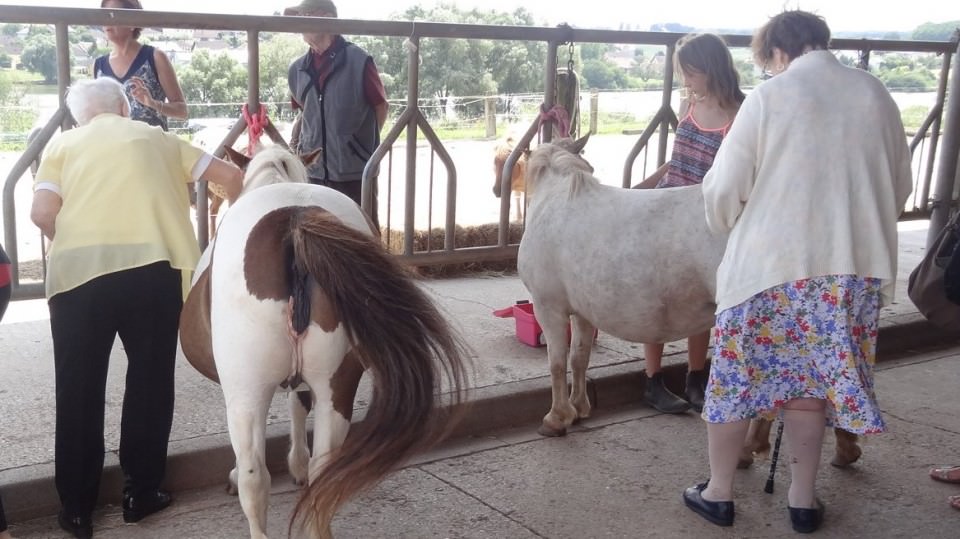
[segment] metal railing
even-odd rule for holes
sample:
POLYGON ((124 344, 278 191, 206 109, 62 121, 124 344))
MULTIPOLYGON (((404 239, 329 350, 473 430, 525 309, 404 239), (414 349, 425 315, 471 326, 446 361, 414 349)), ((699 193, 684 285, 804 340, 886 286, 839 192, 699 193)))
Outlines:
MULTIPOLYGON (((322 32, 351 35, 407 37, 408 73, 407 106, 370 159, 363 176, 362 205, 368 210, 373 202, 373 180, 382 160, 391 158, 393 146, 406 129, 405 154, 403 245, 398 254, 408 264, 423 265, 503 260, 516 256, 518 244, 509 242, 510 197, 502 197, 497 245, 457 248, 454 243, 457 209, 457 167, 418 105, 420 97, 418 45, 423 38, 540 41, 548 46, 547 62, 544 66, 544 110, 550 110, 556 98, 557 52, 561 44, 588 43, 655 45, 664 47, 666 63, 661 107, 625 159, 623 186, 630 186, 634 161, 658 132, 657 166, 665 162, 670 128, 677 123, 670 102, 673 88, 672 55, 676 42, 684 34, 670 33, 582 29, 563 25, 554 28, 456 24, 409 21, 388 21, 161 12, 134 10, 58 8, 0 5, 0 23, 53 24, 56 30, 58 65, 58 86, 61 109, 17 161, 6 180, 3 193, 4 237, 12 263, 14 300, 42 296, 42 284, 20 284, 14 197, 14 187, 31 163, 35 162, 58 127, 70 128, 63 98, 70 81, 68 27, 79 25, 96 26, 117 25, 139 27, 246 31, 248 52, 248 109, 254 114, 259 108, 259 37, 264 32, 289 33, 322 32), (422 133, 431 149, 430 171, 436 155, 447 170, 443 249, 414 250, 418 133, 422 133)), ((942 53, 943 57, 936 102, 911 145, 912 151, 919 147, 924 158, 918 176, 919 198, 907 217, 930 216, 932 233, 944 225, 952 204, 960 142, 960 103, 953 98, 947 107, 947 95, 960 97, 956 76, 947 92, 947 83, 951 66, 956 73, 958 37, 948 42, 893 41, 858 39, 834 39, 833 49, 857 51, 862 68, 868 66, 871 51, 942 53), (937 184, 931 189, 935 163, 938 159, 937 184), (941 140, 941 126, 947 126, 941 140)), ((531 124, 504 165, 504 181, 509 183, 510 171, 523 151, 538 133, 542 142, 551 140, 553 123, 537 120, 531 124)), ((205 246, 208 235, 207 206, 197 203, 198 242, 205 246)), ((750 36, 724 35, 730 47, 749 47, 750 36)), ((230 144, 246 129, 244 121, 237 121, 223 141, 230 144)), ((265 132, 276 142, 286 144, 272 124, 265 132)), ((198 201, 206 201, 205 186, 202 181, 198 186, 198 201)), ((510 193, 508 184, 501 192, 510 193)))

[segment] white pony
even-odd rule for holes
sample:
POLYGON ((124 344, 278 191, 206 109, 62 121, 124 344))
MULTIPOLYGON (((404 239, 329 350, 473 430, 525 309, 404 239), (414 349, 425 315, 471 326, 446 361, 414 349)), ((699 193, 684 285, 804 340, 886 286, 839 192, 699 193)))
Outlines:
POLYGON ((588 137, 575 141, 564 139, 537 147, 527 161, 526 179, 531 201, 518 256, 518 273, 533 298, 535 313, 546 339, 552 383, 552 405, 539 430, 542 435, 561 436, 574 421, 589 416, 591 407, 586 391, 586 376, 594 329, 633 342, 671 342, 708 329, 714 324, 715 276, 727 239, 713 235, 707 228, 701 186, 651 190, 625 189, 601 184, 592 174, 593 168, 579 155, 588 137), (569 352, 572 369, 572 391, 567 388, 567 358, 569 352), (566 334, 567 322, 572 322, 572 342, 568 345, 566 334))
POLYGON ((330 522, 341 504, 400 465, 411 453, 437 441, 446 431, 450 417, 435 402, 443 372, 449 378, 451 404, 460 403, 466 360, 465 347, 411 276, 381 244, 367 217, 351 199, 329 188, 308 184, 302 163, 282 147, 270 147, 256 154, 247 167, 243 192, 224 217, 215 238, 202 257, 181 318, 180 336, 184 354, 198 370, 221 384, 227 408, 228 430, 237 461, 230 478, 235 481, 252 538, 265 538, 270 477, 264 456, 266 417, 272 397, 281 385, 290 388, 306 384, 314 396, 305 404, 314 406, 313 451, 308 464, 304 421, 307 413, 292 395, 293 421, 292 447, 287 461, 296 482, 307 483, 289 524, 303 526, 308 537, 330 537, 330 522), (354 396, 364 370, 373 375, 373 394, 364 421, 351 426, 354 396))

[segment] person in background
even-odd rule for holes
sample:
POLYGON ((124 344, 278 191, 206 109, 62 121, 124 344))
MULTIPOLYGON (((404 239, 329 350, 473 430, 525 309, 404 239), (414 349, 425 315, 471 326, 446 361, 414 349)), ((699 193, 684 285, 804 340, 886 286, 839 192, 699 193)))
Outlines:
MULTIPOLYGON (((960 466, 944 466, 932 468, 929 472, 930 477, 935 480, 946 483, 960 484, 960 466)), ((952 495, 948 497, 948 504, 955 509, 960 509, 960 495, 952 495)))
MULTIPOLYGON (((323 148, 321 158, 307 169, 311 183, 327 186, 347 195, 359 205, 361 201, 362 173, 370 157, 381 141, 379 134, 387 118, 388 104, 384 87, 372 57, 364 50, 339 35, 319 32, 302 34, 310 49, 289 66, 288 83, 294 110, 301 111, 294 124, 291 146, 299 155, 323 148)), ((286 16, 337 17, 337 8, 331 0, 303 0, 300 4, 283 11, 286 16)), ((376 181, 374 180, 374 202, 368 214, 379 231, 376 193, 376 181)))
MULTIPOLYGON (((726 43, 718 35, 707 33, 685 35, 677 44, 674 61, 687 93, 680 106, 678 123, 671 159, 635 188, 665 188, 700 184, 713 162, 714 157, 729 129, 745 96, 739 86, 739 76, 726 43)), ((643 400, 657 410, 667 413, 682 413, 691 407, 698 413, 702 411, 707 380, 706 361, 710 335, 708 331, 688 337, 688 373, 686 379, 685 400, 671 392, 664 384, 661 371, 664 343, 644 343, 644 353, 647 382, 643 400)))
POLYGON ((717 275, 717 313, 713 357, 702 416, 707 422, 710 480, 687 488, 681 496, 689 508, 715 525, 728 526, 734 523, 733 483, 738 458, 751 417, 773 418, 782 413, 792 480, 787 495, 788 517, 795 532, 810 533, 821 527, 826 509, 814 490, 826 424, 858 434, 883 433, 885 426, 874 390, 873 374, 880 307, 892 300, 897 273, 897 220, 911 191, 911 156, 898 107, 881 81, 867 71, 843 66, 829 49, 830 30, 822 16, 794 9, 774 16, 754 33, 751 45, 755 62, 773 76, 756 87, 746 98, 703 183, 706 218, 712 232, 730 235, 717 275))
POLYGON ((232 164, 213 157, 175 135, 129 118, 130 108, 122 86, 112 78, 80 80, 71 87, 65 101, 80 127, 64 132, 50 143, 35 177, 31 219, 51 241, 45 286, 53 340, 56 396, 55 481, 62 506, 58 516, 59 525, 76 537, 92 537, 92 513, 96 505, 104 459, 104 403, 109 359, 116 335, 121 339, 128 361, 120 432, 119 459, 125 478, 122 507, 124 522, 135 522, 170 505, 171 496, 162 489, 174 401, 174 379, 179 317, 183 300, 182 271, 192 271, 200 255, 190 218, 186 184, 201 179, 221 185, 232 200, 241 192, 242 172, 232 164))
MULTIPOLYGON (((171 62, 164 52, 151 46, 139 43, 141 28, 117 26, 105 26, 104 30, 112 47, 111 53, 96 58, 93 69, 94 78, 112 77, 123 85, 131 107, 130 118, 167 129, 167 118, 187 119, 188 115, 186 102, 171 62)), ((101 8, 143 9, 140 0, 102 0, 101 8)))

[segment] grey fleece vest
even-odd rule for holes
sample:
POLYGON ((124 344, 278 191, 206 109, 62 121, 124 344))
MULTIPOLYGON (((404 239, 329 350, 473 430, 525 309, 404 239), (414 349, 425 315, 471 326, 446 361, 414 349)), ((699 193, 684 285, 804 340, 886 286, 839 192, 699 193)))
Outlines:
POLYGON ((337 182, 361 180, 364 167, 379 143, 379 129, 377 125, 375 110, 367 102, 363 91, 365 65, 370 57, 364 50, 340 38, 328 53, 332 59, 332 70, 321 89, 316 86, 316 75, 309 52, 292 63, 288 71, 288 82, 291 93, 302 108, 300 143, 298 151, 303 153, 323 147, 322 158, 308 169, 309 177, 337 182))

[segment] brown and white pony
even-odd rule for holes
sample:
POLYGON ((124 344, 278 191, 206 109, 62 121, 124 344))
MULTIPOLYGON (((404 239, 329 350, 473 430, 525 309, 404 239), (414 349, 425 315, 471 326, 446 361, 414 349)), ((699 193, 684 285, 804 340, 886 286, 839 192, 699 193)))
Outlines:
MULTIPOLYGON (((525 172, 528 152, 525 151, 516 162, 511 174, 511 191, 514 197, 515 211, 515 217, 516 221, 522 221, 525 213, 526 201, 525 172)), ((502 184, 502 179, 504 164, 514 148, 515 144, 513 136, 509 136, 503 140, 498 142, 494 149, 494 164, 495 182, 493 186, 493 193, 497 198, 501 198, 502 184)))
MULTIPOLYGON (((243 192, 221 221, 217 235, 200 260, 181 320, 180 335, 184 354, 198 370, 221 384, 227 409, 228 429, 236 457, 235 480, 252 539, 265 537, 270 478, 264 456, 266 417, 273 394, 281 387, 310 387, 314 412, 312 456, 307 459, 303 422, 307 411, 294 413, 295 432, 288 460, 294 480, 307 484, 290 520, 290 531, 300 526, 308 537, 329 537, 331 520, 340 505, 402 464, 413 453, 440 439, 450 426, 450 412, 461 400, 467 363, 465 348, 431 301, 397 259, 383 248, 368 218, 351 199, 331 189, 306 183, 306 173, 299 159, 278 146, 260 151, 247 166, 243 192), (350 425, 355 392, 364 371, 372 375, 372 396, 364 421, 350 425), (449 407, 439 406, 440 383, 447 381, 449 407)), ((300 406, 292 395, 291 406, 300 406)))

